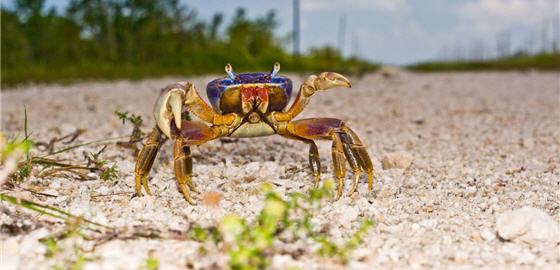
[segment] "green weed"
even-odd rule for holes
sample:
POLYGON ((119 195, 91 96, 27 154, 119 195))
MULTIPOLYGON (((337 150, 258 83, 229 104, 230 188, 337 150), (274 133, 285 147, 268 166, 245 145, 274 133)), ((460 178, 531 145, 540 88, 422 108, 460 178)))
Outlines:
POLYGON ((274 244, 287 235, 302 239, 310 239, 319 244, 318 254, 322 256, 336 258, 343 263, 347 261, 352 251, 356 249, 362 242, 368 231, 375 224, 370 220, 363 220, 358 230, 350 236, 344 244, 339 245, 330 240, 329 235, 315 228, 311 221, 312 217, 320 210, 322 201, 333 195, 332 182, 328 180, 322 188, 311 190, 308 194, 296 193, 289 194, 287 199, 284 199, 268 187, 264 188, 266 194, 263 208, 254 222, 250 222, 233 214, 228 215, 222 219, 217 227, 204 229, 199 227, 194 228, 192 232, 195 239, 199 241, 208 241, 211 237, 216 244, 221 243, 228 248, 229 258, 229 264, 232 269, 263 269, 269 265, 269 259, 275 252, 274 244))

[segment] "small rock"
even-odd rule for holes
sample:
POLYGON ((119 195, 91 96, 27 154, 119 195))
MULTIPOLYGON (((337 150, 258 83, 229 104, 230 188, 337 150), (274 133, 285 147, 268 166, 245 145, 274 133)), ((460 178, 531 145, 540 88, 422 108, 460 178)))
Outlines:
POLYGON ((411 166, 413 159, 411 154, 405 151, 395 151, 397 152, 388 153, 384 156, 381 162, 382 162, 382 167, 384 170, 394 168, 398 168, 405 169, 411 166))
POLYGON ((477 242, 482 240, 481 233, 475 230, 476 231, 471 232, 471 233, 469 237, 471 240, 476 241, 477 241, 477 242))
POLYGON ((560 243, 560 224, 546 213, 536 208, 530 207, 525 207, 500 214, 497 218, 496 223, 496 229, 499 236, 505 240, 517 240, 531 244, 535 244, 541 242, 560 243))
POLYGON ((496 238, 495 233, 490 230, 486 228, 480 232, 480 236, 486 241, 491 241, 495 239, 496 238))
POLYGON ((455 262, 461 264, 466 263, 469 257, 469 256, 468 252, 464 251, 460 251, 456 252, 453 258, 455 262))
POLYGON ((419 268, 423 265, 427 264, 429 262, 428 261, 425 255, 422 250, 418 249, 415 249, 410 252, 408 260, 409 263, 412 268, 419 268))
POLYGON ((127 160, 124 160, 117 163, 118 171, 121 172, 125 173, 134 172, 135 166, 136 165, 132 162, 127 160))
POLYGON ((110 189, 110 188, 106 186, 102 186, 98 188, 97 192, 101 195, 105 195, 109 194, 111 190, 110 189))
POLYGON ((259 171, 260 166, 258 162, 250 162, 250 163, 246 165, 245 169, 245 173, 249 175, 253 175, 259 171))
POLYGON ((2 269, 20 269, 20 265, 21 263, 19 254, 18 254, 20 249, 19 238, 13 237, 6 240, 2 240, 2 244, 10 248, 2 248, 3 251, 0 257, 2 261, 2 269))
POLYGON ((23 239, 20 243, 20 247, 19 252, 21 254, 26 254, 35 256, 36 255, 43 255, 46 251, 46 246, 39 243, 40 239, 47 237, 49 235, 49 231, 45 228, 41 228, 30 233, 26 236, 23 239))
POLYGON ((357 207, 348 207, 341 213, 340 218, 341 221, 345 221, 346 222, 342 222, 342 226, 349 228, 351 227, 351 222, 348 221, 351 221, 356 220, 359 214, 359 211, 357 207))

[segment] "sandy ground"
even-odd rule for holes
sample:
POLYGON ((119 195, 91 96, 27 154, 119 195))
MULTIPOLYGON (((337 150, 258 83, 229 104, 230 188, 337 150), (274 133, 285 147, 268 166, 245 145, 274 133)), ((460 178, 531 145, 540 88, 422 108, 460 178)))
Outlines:
MULTIPOLYGON (((333 239, 343 238, 356 229, 362 216, 372 218, 377 224, 344 266, 307 251, 308 243, 277 243, 278 250, 303 249, 305 256, 293 256, 288 252, 280 252, 271 259, 274 268, 298 267, 304 269, 443 268, 461 269, 480 268, 522 268, 557 269, 560 265, 560 247, 555 242, 534 242, 504 241, 496 237, 496 218, 500 213, 526 206, 532 206, 545 212, 556 221, 560 221, 560 90, 559 73, 477 73, 401 74, 393 78, 371 75, 352 79, 353 88, 332 90, 318 93, 300 118, 320 116, 341 118, 356 131, 367 145, 379 178, 374 193, 368 193, 366 182, 360 184, 358 193, 327 204, 315 222, 327 225, 333 239), (413 158, 412 166, 406 169, 381 169, 381 160, 386 154, 400 150, 408 152, 413 158)), ((195 224, 204 226, 213 225, 229 211, 252 220, 262 207, 263 197, 258 191, 263 182, 272 183, 281 195, 292 191, 304 192, 313 186, 307 164, 307 145, 271 135, 264 138, 213 141, 194 149, 194 179, 202 194, 216 190, 223 197, 217 210, 202 204, 191 206, 185 203, 176 187, 172 171, 171 144, 165 144, 152 171, 150 184, 156 195, 132 199, 134 160, 131 151, 112 145, 102 154, 102 158, 118 165, 119 177, 117 181, 82 181, 60 177, 27 180, 16 190, 19 196, 61 208, 111 226, 140 226, 183 232, 195 224), (33 194, 23 189, 39 189, 48 196, 33 194)), ((129 111, 145 117, 144 129, 148 130, 155 123, 150 115, 159 88, 183 78, 169 78, 134 82, 83 83, 67 86, 30 86, 2 93, 2 130, 10 135, 22 129, 23 105, 27 106, 30 128, 36 141, 44 141, 73 132, 79 128, 88 129, 76 142, 126 135, 131 131, 112 114, 116 110, 129 111)), ((113 240, 93 246, 91 242, 74 236, 53 258, 45 257, 46 247, 36 240, 66 229, 62 222, 0 202, 2 230, 2 269, 45 269, 71 261, 77 247, 89 259, 84 266, 88 269, 138 269, 144 266, 147 256, 157 257, 162 269, 183 268, 223 268, 228 257, 215 248, 205 255, 197 253, 201 244, 188 239, 170 240, 145 239, 113 240)), ((324 179, 332 179, 330 142, 319 142, 324 179)), ((84 152, 97 152, 101 146, 79 148, 62 156, 70 160, 84 161, 84 152)), ((203 95, 204 86, 212 77, 199 77, 191 80, 203 95)), ((303 80, 295 76, 295 86, 303 80)), ((350 186, 350 172, 346 188, 350 186)))

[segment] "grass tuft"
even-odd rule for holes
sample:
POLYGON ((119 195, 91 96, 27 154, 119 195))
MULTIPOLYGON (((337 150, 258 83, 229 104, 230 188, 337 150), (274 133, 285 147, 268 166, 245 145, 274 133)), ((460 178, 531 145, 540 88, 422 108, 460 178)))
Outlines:
POLYGON ((327 232, 320 231, 311 221, 313 217, 319 213, 322 201, 333 196, 332 185, 327 184, 320 188, 311 190, 308 194, 292 193, 285 199, 269 188, 263 187, 266 192, 264 206, 255 221, 250 222, 234 214, 229 214, 222 219, 217 228, 207 228, 195 227, 191 233, 197 241, 205 242, 211 239, 216 245, 225 247, 229 255, 229 266, 233 269, 262 269, 268 267, 270 258, 276 253, 275 243, 285 238, 294 239, 310 240, 320 245, 316 254, 325 257, 334 258, 342 263, 346 263, 350 255, 362 242, 370 228, 374 225, 373 221, 367 219, 363 220, 357 231, 349 236, 348 240, 342 244, 338 244, 331 240, 327 232))

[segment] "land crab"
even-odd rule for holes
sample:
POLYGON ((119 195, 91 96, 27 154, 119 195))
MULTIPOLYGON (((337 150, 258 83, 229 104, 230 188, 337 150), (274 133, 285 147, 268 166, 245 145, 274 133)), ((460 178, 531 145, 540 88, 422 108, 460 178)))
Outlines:
POLYGON ((265 136, 277 134, 287 138, 302 141, 309 145, 309 163, 316 187, 319 183, 321 170, 318 149, 314 141, 319 139, 332 140, 332 156, 334 167, 334 175, 337 180, 337 198, 341 197, 346 170, 347 161, 355 175, 350 195, 356 190, 362 170, 366 173, 368 178, 368 189, 372 191, 374 174, 371 160, 364 146, 356 134, 341 120, 333 118, 311 118, 292 121, 296 116, 302 112, 316 91, 340 87, 351 87, 349 80, 339 73, 327 72, 309 76, 301 86, 298 95, 290 107, 286 109, 291 98, 292 84, 291 79, 278 74, 281 66, 277 62, 270 73, 246 73, 236 74, 228 63, 225 68, 228 77, 215 79, 207 84, 207 94, 212 107, 201 98, 193 85, 188 82, 179 82, 163 88, 154 108, 154 114, 156 125, 148 136, 143 149, 139 152, 135 169, 136 195, 142 196, 142 186, 150 194, 147 177, 160 147, 168 139, 174 141, 173 151, 175 176, 180 190, 187 202, 194 204, 189 191, 198 192, 192 181, 192 158, 190 148, 221 137, 236 137, 241 138, 265 136), (190 113, 205 122, 185 120, 190 113))

